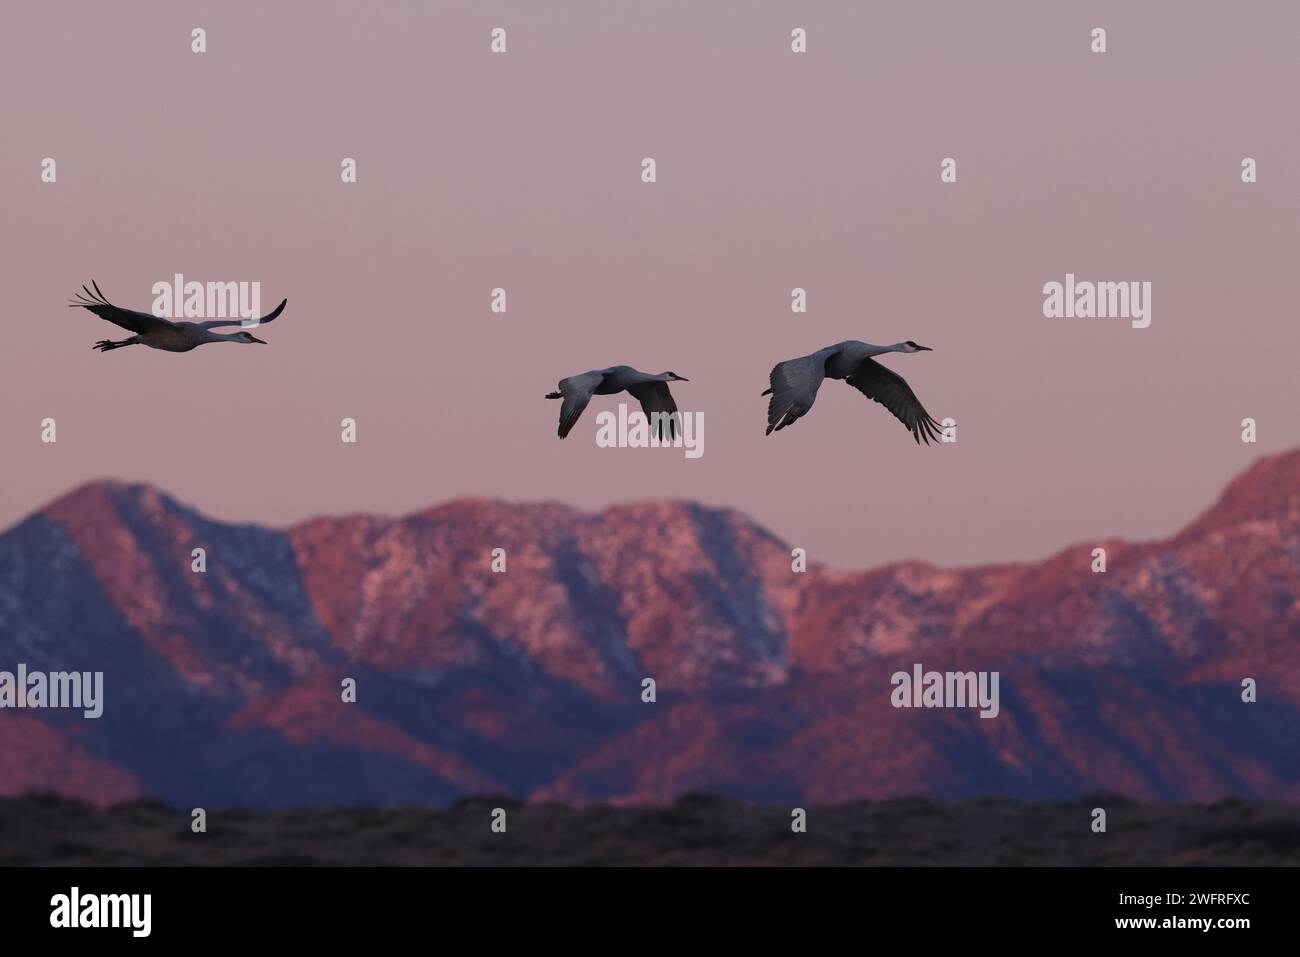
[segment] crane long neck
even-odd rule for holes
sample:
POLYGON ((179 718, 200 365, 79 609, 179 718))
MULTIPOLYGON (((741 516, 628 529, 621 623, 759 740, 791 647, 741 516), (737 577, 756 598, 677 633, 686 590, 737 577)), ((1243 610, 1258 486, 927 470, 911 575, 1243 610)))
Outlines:
POLYGON ((887 345, 867 344, 869 350, 868 355, 879 355, 892 352, 906 352, 906 344, 902 342, 887 345))

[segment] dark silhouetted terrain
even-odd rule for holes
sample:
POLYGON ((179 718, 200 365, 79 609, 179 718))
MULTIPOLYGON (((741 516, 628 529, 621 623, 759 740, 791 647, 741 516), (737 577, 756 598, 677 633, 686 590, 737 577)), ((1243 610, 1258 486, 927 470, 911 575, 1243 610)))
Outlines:
POLYGON ((1300 808, 1227 800, 1206 806, 1135 805, 1113 798, 1097 799, 1108 811, 1108 833, 1095 835, 1089 828, 1093 803, 1037 804, 992 800, 950 805, 923 799, 860 802, 810 809, 807 834, 791 833, 789 807, 753 806, 727 799, 691 795, 661 808, 573 807, 482 798, 460 802, 445 810, 406 808, 211 812, 207 834, 191 834, 188 813, 153 802, 137 802, 101 809, 51 796, 0 800, 0 864, 65 865, 622 865, 1300 865, 1300 808), (507 833, 489 832, 490 811, 499 805, 507 810, 507 833))

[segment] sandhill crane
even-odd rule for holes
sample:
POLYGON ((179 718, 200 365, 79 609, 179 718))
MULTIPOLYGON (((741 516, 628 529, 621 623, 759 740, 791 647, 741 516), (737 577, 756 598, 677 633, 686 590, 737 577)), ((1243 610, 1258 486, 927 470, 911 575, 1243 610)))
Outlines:
MULTIPOLYGON (((70 306, 85 308, 101 318, 135 333, 133 337, 119 341, 101 340, 94 345, 95 349, 104 352, 138 343, 169 352, 187 352, 202 344, 213 342, 266 343, 244 330, 233 333, 221 333, 210 331, 218 327, 244 324, 240 318, 214 320, 201 322, 175 322, 147 313, 123 309, 109 303, 93 280, 94 294, 83 285, 85 296, 78 294, 70 306)), ((258 320, 259 324, 270 322, 280 315, 287 303, 286 298, 272 312, 258 320)))
POLYGON ((690 381, 670 371, 658 374, 643 373, 629 366, 621 365, 571 376, 558 382, 559 391, 546 394, 547 399, 563 399, 557 435, 562 439, 568 435, 593 395, 605 395, 617 393, 625 390, 639 401, 656 437, 662 437, 663 432, 658 429, 666 422, 669 427, 669 435, 675 439, 680 432, 681 425, 677 415, 678 410, 667 383, 674 381, 690 381))
POLYGON ((909 341, 883 346, 848 340, 822 349, 810 355, 778 363, 770 372, 770 388, 761 394, 769 396, 767 434, 790 425, 809 412, 824 378, 842 379, 868 397, 883 405, 911 431, 917 443, 938 439, 941 427, 926 411, 904 379, 893 371, 875 361, 870 357, 890 352, 909 353, 932 350, 909 341))

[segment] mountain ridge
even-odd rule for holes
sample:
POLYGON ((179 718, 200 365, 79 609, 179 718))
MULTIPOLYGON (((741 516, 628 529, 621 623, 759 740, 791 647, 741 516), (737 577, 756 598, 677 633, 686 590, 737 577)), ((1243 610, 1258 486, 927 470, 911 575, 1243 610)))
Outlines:
POLYGON ((519 504, 483 497, 460 498, 403 516, 318 516, 282 528, 214 521, 150 484, 103 480, 81 484, 0 535, 0 667, 105 670, 106 716, 86 722, 59 712, 0 712, 0 794, 41 788, 100 803, 144 794, 183 804, 443 803, 474 793, 503 791, 540 800, 663 803, 702 789, 748 800, 832 801, 903 796, 1057 799, 1103 790, 1151 800, 1300 799, 1300 647, 1300 449, 1259 458, 1173 536, 1140 543, 1111 538, 1068 546, 1039 561, 948 567, 908 560, 853 572, 816 563, 793 573, 789 546, 739 511, 680 500, 623 503, 588 512, 556 502, 519 504), (967 711, 893 709, 888 676, 917 662, 938 670, 1002 672, 1002 715, 986 721, 967 711), (357 704, 340 702, 342 677, 357 679, 357 704), (1106 547, 1108 571, 1091 573, 1091 548, 1106 547), (1241 702, 1240 681, 1258 681, 1259 702, 1241 702), (190 571, 192 548, 207 549, 207 572, 190 571), (506 548, 507 572, 491 572, 491 550, 506 548), (643 678, 655 678, 658 701, 641 702, 643 678))

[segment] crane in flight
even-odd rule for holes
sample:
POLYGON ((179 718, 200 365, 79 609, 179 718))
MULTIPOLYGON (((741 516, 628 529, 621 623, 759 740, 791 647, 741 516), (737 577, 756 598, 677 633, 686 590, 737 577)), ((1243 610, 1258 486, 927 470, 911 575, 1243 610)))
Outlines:
POLYGON ((912 353, 932 350, 910 340, 884 346, 849 340, 819 350, 809 355, 780 362, 770 372, 770 387, 761 394, 771 396, 768 406, 766 435, 785 428, 809 412, 824 378, 841 379, 871 399, 881 404, 907 427, 918 444, 939 438, 941 427, 927 412, 911 388, 901 376, 871 358, 886 353, 912 353))
POLYGON ((690 381, 670 371, 657 374, 644 373, 624 364, 571 376, 558 382, 558 391, 546 394, 546 399, 563 399, 557 433, 562 440, 568 435, 593 395, 607 395, 626 391, 638 400, 656 436, 676 439, 682 430, 677 407, 668 386, 669 381, 690 381))
MULTIPOLYGON (((134 344, 143 344, 153 348, 171 352, 187 352, 203 344, 214 342, 266 343, 245 330, 232 333, 222 333, 211 331, 219 327, 245 324, 239 318, 192 322, 186 321, 176 322, 147 313, 124 309, 111 304, 92 279, 93 293, 83 285, 84 295, 78 293, 69 306, 84 308, 103 319, 134 333, 132 337, 122 340, 102 340, 94 344, 95 349, 104 352, 134 344)), ((277 319, 287 304, 286 298, 270 313, 258 320, 259 325, 277 319)))

